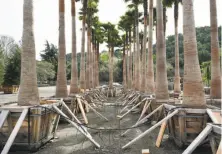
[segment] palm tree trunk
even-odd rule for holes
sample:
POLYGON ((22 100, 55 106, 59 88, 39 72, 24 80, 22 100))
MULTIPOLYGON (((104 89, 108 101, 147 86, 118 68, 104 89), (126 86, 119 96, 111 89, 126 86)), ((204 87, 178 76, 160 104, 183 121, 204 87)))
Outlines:
POLYGON ((164 5, 163 10, 163 19, 164 33, 164 37, 166 33, 166 7, 164 5))
POLYGON ((85 80, 86 79, 85 74, 85 31, 86 27, 85 29, 86 17, 86 12, 87 4, 87 0, 83 0, 83 12, 82 27, 82 35, 81 50, 81 56, 80 71, 80 88, 85 90, 86 89, 86 85, 85 80))
POLYGON ((141 78, 139 77, 141 77, 140 72, 141 74, 140 69, 141 64, 140 59, 140 51, 139 36, 139 23, 138 19, 139 21, 138 16, 138 7, 137 5, 136 12, 136 16, 135 21, 136 19, 136 77, 135 82, 136 86, 136 90, 140 90, 140 84, 141 80, 140 82, 141 78))
POLYGON ((125 48, 126 44, 124 39, 123 52, 123 64, 122 62, 123 66, 122 65, 123 69, 123 81, 124 91, 125 91, 127 87, 126 80, 126 61, 125 48))
POLYGON ((39 95, 37 85, 36 64, 35 42, 34 38, 33 23, 33 0, 24 0, 23 9, 23 35, 22 39, 23 45, 22 43, 21 63, 21 70, 20 87, 18 95, 18 105, 26 106, 31 105, 38 105, 40 104, 39 99, 39 95))
POLYGON ((136 61, 137 58, 135 57, 137 56, 136 51, 136 29, 134 24, 133 37, 133 51, 134 49, 133 54, 132 59, 133 57, 132 61, 133 59, 133 88, 136 89, 136 64, 137 66, 136 61))
POLYGON ((89 24, 87 27, 87 46, 86 61, 86 77, 85 75, 86 81, 86 89, 90 89, 91 88, 91 84, 90 79, 91 77, 89 69, 91 68, 89 68, 90 66, 90 62, 91 64, 90 59, 90 51, 91 53, 90 48, 90 42, 91 44, 90 39, 89 24))
POLYGON ((164 100, 169 99, 168 88, 167 74, 166 63, 166 47, 164 34, 163 19, 163 10, 162 1, 158 0, 157 1, 157 38, 157 42, 156 61, 156 99, 159 100, 164 100))
POLYGON ((112 89, 113 89, 113 47, 109 47, 109 88, 112 89))
POLYGON ((148 4, 147 5, 147 0, 144 0, 144 28, 143 43, 142 58, 142 69, 141 84, 141 91, 144 92, 146 91, 146 52, 147 36, 147 10, 148 12, 147 8, 148 4))
POLYGON ((211 98, 221 98, 221 79, 220 72, 221 74, 220 67, 220 60, 219 49, 218 36, 218 32, 217 15, 217 9, 216 0, 210 0, 210 13, 211 31, 211 90, 210 94, 211 98))
POLYGON ((73 94, 78 93, 78 79, 77 64, 76 47, 76 15, 75 4, 75 0, 73 0, 71 1, 71 5, 72 21, 72 58, 71 79, 70 90, 70 94, 73 94))
POLYGON ((183 95, 183 104, 191 106, 204 106, 206 103, 205 97, 202 80, 199 62, 197 48, 196 34, 193 7, 193 0, 183 0, 183 20, 184 48, 184 66, 183 95))
POLYGON ((99 86, 99 61, 100 57, 99 50, 99 42, 96 42, 98 43, 94 45, 98 46, 96 48, 96 52, 97 56, 96 54, 97 60, 96 64, 97 66, 97 72, 96 70, 97 78, 97 84, 95 85, 99 86))
POLYGON ((131 89, 132 87, 132 77, 133 79, 132 74, 132 62, 133 64, 132 60, 133 62, 132 58, 133 58, 132 52, 132 48, 131 44, 132 46, 131 41, 131 28, 129 31, 129 52, 128 50, 129 54, 129 57, 128 55, 129 61, 129 72, 128 81, 129 83, 128 88, 131 89))
POLYGON ((66 53, 65 36, 65 20, 64 16, 65 14, 65 7, 64 0, 59 0, 59 17, 60 15, 59 24, 59 50, 58 61, 58 65, 56 89, 56 97, 66 97, 68 96, 67 87, 66 70, 66 53))
POLYGON ((149 31, 148 52, 147 73, 147 92, 153 94, 154 92, 154 78, 153 61, 153 44, 152 46, 153 40, 153 0, 150 0, 149 7, 149 31))
POLYGON ((175 28, 175 71, 174 86, 174 93, 179 93, 181 92, 180 83, 180 77, 179 62, 179 49, 178 34, 178 0, 175 0, 174 7, 174 12, 175 28))

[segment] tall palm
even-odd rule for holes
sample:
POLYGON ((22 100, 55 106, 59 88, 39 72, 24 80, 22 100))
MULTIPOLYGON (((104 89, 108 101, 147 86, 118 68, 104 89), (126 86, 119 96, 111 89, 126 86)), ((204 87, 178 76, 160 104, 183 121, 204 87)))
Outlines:
POLYGON ((149 0, 144 0, 143 6, 144 8, 144 27, 143 42, 142 58, 142 64, 141 66, 142 70, 141 75, 141 91, 145 92, 146 88, 146 52, 147 36, 147 27, 148 23, 147 25, 148 21, 147 23, 148 15, 147 17, 148 12, 147 14, 148 10, 148 3, 147 1, 149 0))
POLYGON ((158 0, 157 1, 156 7, 157 11, 157 42, 156 61, 156 99, 159 100, 165 100, 169 98, 168 89, 167 73, 166 64, 166 47, 164 34, 163 23, 163 8, 162 1, 158 0))
POLYGON ((76 47, 76 13, 75 2, 76 4, 75 0, 71 0, 71 7, 72 23, 72 64, 71 79, 70 90, 70 94, 73 94, 78 93, 78 79, 77 64, 76 47))
POLYGON ((210 14, 211 32, 211 90, 210 94, 211 98, 221 98, 221 88, 220 63, 219 47, 218 38, 218 32, 217 15, 217 9, 216 0, 210 0, 210 14))
POLYGON ((180 77, 179 62, 179 47, 178 32, 178 23, 179 5, 178 5, 181 0, 173 0, 175 1, 174 4, 174 18, 175 34, 175 71, 174 86, 174 91, 175 93, 179 93, 181 92, 180 81, 180 77))
POLYGON ((183 0, 183 20, 184 48, 184 69, 183 98, 183 104, 193 106, 202 106, 206 104, 205 96, 203 86, 201 74, 199 62, 197 48, 196 34, 195 25, 194 15, 193 6, 193 0, 183 0))
POLYGON ((83 10, 82 25, 82 34, 81 49, 81 56, 80 71, 80 88, 85 90, 86 89, 86 85, 85 80, 86 80, 85 73, 85 33, 86 29, 85 25, 86 23, 86 18, 87 4, 87 0, 83 0, 83 10))
POLYGON ((154 10, 153 9, 153 0, 150 0, 149 3, 149 34, 148 41, 149 39, 148 44, 148 50, 147 67, 147 89, 146 89, 148 93, 154 93, 154 78, 153 61, 153 47, 152 43, 153 43, 153 14, 154 10))
POLYGON ((18 97, 18 105, 25 105, 23 106, 32 105, 39 105, 39 95, 37 85, 36 64, 35 42, 34 38, 33 23, 33 0, 24 0, 23 9, 23 32, 22 43, 21 64, 21 70, 20 87, 18 97))
POLYGON ((56 97, 67 97, 68 94, 67 89, 66 71, 66 53, 65 36, 65 18, 64 20, 65 12, 65 5, 64 0, 59 0, 59 35, 59 47, 58 64, 57 78, 56 89, 56 97))

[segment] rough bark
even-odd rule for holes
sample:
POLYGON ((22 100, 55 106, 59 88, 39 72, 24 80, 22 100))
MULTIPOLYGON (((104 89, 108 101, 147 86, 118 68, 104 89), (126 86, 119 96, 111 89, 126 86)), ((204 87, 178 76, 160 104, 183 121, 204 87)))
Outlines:
POLYGON ((136 10, 136 20, 135 18, 136 22, 136 72, 135 70, 136 76, 135 80, 136 90, 140 90, 140 86, 141 78, 140 79, 141 75, 140 68, 141 64, 140 59, 140 51, 139 36, 139 28, 138 13, 138 7, 136 10))
POLYGON ((114 49, 115 48, 111 47, 109 49, 109 88, 112 89, 113 89, 113 57, 114 49))
POLYGON ((90 70, 91 66, 90 67, 91 63, 91 54, 90 43, 91 45, 90 37, 90 33, 89 26, 88 24, 87 31, 87 46, 86 61, 86 78, 85 76, 86 80, 86 89, 90 89, 92 87, 91 72, 90 70))
POLYGON ((217 15, 217 9, 216 0, 210 0, 210 14, 211 32, 211 90, 210 94, 211 98, 221 98, 221 79, 220 72, 221 74, 220 67, 220 59, 219 50, 218 33, 217 15))
POLYGON ((96 81, 97 84, 95 85, 99 86, 99 61, 100 57, 99 50, 99 42, 97 42, 96 46, 97 46, 95 51, 96 53, 97 63, 96 61, 97 71, 96 70, 97 77, 97 83, 96 81))
POLYGON ((56 97, 66 97, 68 96, 67 87, 66 70, 66 53, 65 36, 65 17, 64 19, 65 11, 65 7, 64 0, 59 0, 59 50, 58 61, 58 65, 56 89, 56 97))
POLYGON ((175 71, 174 86, 174 91, 175 93, 179 93, 181 92, 180 83, 180 77, 179 62, 179 49, 178 34, 178 0, 175 0, 174 7, 174 20, 175 24, 174 22, 175 30, 175 71))
POLYGON ((154 78, 153 61, 153 44, 152 46, 153 40, 153 0, 150 0, 149 7, 149 36, 148 41, 149 39, 148 44, 148 57, 147 64, 148 62, 147 67, 147 92, 152 94, 153 92, 154 94, 154 78))
POLYGON ((184 73, 183 88, 184 86, 183 93, 183 104, 190 106, 204 106, 206 103, 205 97, 200 68, 198 57, 197 46, 196 35, 195 24, 193 6, 193 0, 183 0, 183 20, 184 48, 184 73))
POLYGON ((157 42, 156 61, 156 99, 159 100, 164 100, 169 99, 168 88, 167 74, 166 61, 166 47, 164 34, 163 17, 163 9, 162 2, 159 0, 157 0, 157 38, 157 42))
POLYGON ((85 31, 86 27, 85 29, 86 17, 86 12, 87 4, 87 0, 83 0, 83 11, 84 9, 83 13, 82 26, 82 34, 81 49, 81 56, 80 71, 80 88, 85 90, 86 89, 86 85, 85 80, 86 79, 85 74, 85 31))
POLYGON ((78 92, 78 77, 77 64, 76 47, 76 15, 75 4, 75 0, 72 0, 71 2, 71 6, 72 22, 72 61, 71 76, 70 93, 71 94, 79 93, 78 92))
POLYGON ((133 57, 132 55, 133 67, 132 65, 133 69, 133 76, 132 74, 133 78, 133 88, 136 89, 136 58, 137 60, 136 55, 137 57, 136 50, 136 32, 135 28, 136 29, 134 24, 133 35, 133 57))
POLYGON ((129 64, 129 69, 128 84, 128 88, 131 89, 132 87, 132 55, 131 40, 131 28, 129 31, 129 48, 128 52, 129 64))
POLYGON ((123 67, 122 65, 123 69, 123 83, 124 89, 125 91, 127 87, 126 74, 126 61, 125 48, 125 41, 124 39, 123 53, 123 67))
POLYGON ((20 86, 18 96, 18 105, 26 106, 31 105, 39 105, 39 95, 37 85, 36 64, 35 42, 34 36, 33 25, 33 0, 24 0, 23 9, 23 35, 22 39, 23 45, 22 43, 21 63, 21 71, 20 86))

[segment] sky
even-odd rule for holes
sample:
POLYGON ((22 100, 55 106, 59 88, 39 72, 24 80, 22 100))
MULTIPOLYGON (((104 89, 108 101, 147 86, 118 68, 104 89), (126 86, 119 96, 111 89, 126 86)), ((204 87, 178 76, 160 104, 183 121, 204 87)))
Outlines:
MULTIPOLYGON (((44 45, 47 39, 51 43, 52 43, 58 46, 58 26, 58 0, 34 0, 34 30, 36 50, 36 55, 37 59, 41 59, 39 55, 40 51, 44 50, 44 45)), ((23 15, 23 0, 0 0, 0 17, 1 21, 0 28, 0 35, 5 35, 13 37, 16 41, 20 41, 22 37, 23 15)), ((120 18, 119 17, 125 13, 127 9, 127 5, 121 0, 100 0, 98 8, 99 10, 98 14, 100 21, 105 22, 109 22, 117 24, 120 18)), ((210 24, 209 0, 194 0, 194 4, 195 26, 198 27, 205 26, 209 26, 210 24)), ((65 0, 65 9, 66 49, 66 53, 71 53, 71 0, 65 0)), ((173 8, 169 8, 167 11, 168 20, 166 30, 166 36, 174 34, 174 17, 173 8)), ((77 15, 77 52, 80 52, 81 46, 81 22, 79 21, 77 15)), ((222 0, 217 0, 218 25, 222 25, 222 9, 218 9, 222 7, 222 0)), ((179 31, 181 34, 183 30, 182 21, 182 8, 180 5, 179 16, 179 31)), ((77 14, 82 5, 79 1, 76 5, 77 14)), ((105 49, 105 43, 100 47, 101 51, 105 49)), ((155 43, 155 36, 154 41, 155 43)), ((155 6, 155 0, 154 1, 155 6)), ((141 9, 142 12, 142 6, 141 9)))

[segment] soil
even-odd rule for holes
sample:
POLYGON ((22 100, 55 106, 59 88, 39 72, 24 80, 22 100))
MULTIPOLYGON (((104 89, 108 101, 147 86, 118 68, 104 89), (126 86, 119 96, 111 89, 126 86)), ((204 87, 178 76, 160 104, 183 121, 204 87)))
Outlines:
MULTIPOLYGON (((40 149, 40 150, 34 154, 141 154, 142 149, 149 149, 151 154, 180 154, 186 149, 179 149, 175 144, 173 140, 168 137, 168 131, 166 130, 163 140, 159 149, 155 145, 156 139, 159 132, 159 128, 156 129, 151 133, 147 135, 143 138, 139 140, 128 148, 124 150, 121 149, 121 147, 139 135, 150 127, 151 127, 151 123, 147 123, 140 127, 132 129, 124 138, 119 135, 124 131, 122 130, 109 130, 111 129, 115 129, 131 127, 137 121, 139 117, 139 113, 130 113, 120 121, 117 117, 118 113, 119 113, 120 107, 116 106, 104 106, 104 108, 96 109, 110 120, 107 122, 97 116, 94 112, 90 111, 87 115, 89 123, 88 126, 93 128, 106 129, 108 130, 104 130, 88 129, 95 141, 96 141, 101 145, 100 149, 96 148, 89 140, 73 127, 66 123, 60 124, 56 135, 58 138, 53 140, 40 149)), ((192 154, 208 154, 212 153, 209 146, 202 146, 196 149, 192 154)), ((107 103, 114 103, 117 98, 109 98, 107 103)), ((26 152, 20 152, 23 154, 26 152)))

